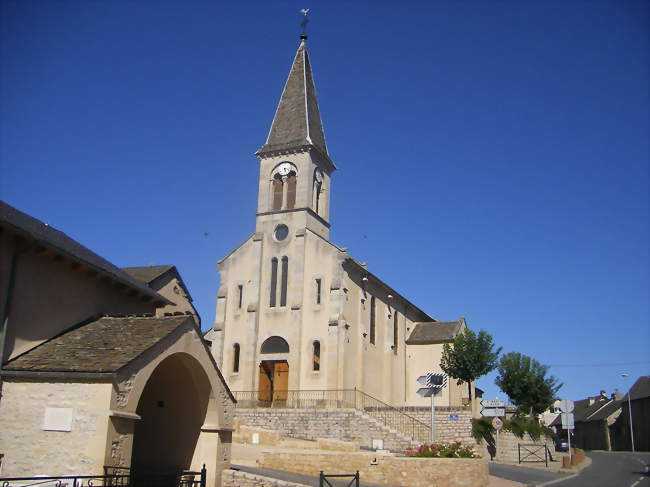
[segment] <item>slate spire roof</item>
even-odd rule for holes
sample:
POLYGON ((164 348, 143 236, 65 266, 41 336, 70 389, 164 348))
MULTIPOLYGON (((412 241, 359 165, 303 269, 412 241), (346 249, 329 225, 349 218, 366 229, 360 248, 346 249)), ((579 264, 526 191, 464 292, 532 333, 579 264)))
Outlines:
POLYGON ((283 91, 265 144, 257 153, 259 155, 270 152, 295 149, 307 146, 313 146, 329 158, 326 145, 308 52, 304 37, 297 51, 283 91))

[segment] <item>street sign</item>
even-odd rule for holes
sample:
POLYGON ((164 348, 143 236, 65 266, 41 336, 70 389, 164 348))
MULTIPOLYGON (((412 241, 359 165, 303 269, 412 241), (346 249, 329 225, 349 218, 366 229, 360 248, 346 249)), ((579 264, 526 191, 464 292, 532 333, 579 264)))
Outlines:
POLYGON ((500 418, 496 417, 494 417, 492 421, 492 425, 496 431, 501 430, 503 427, 503 422, 500 418))
POLYGON ((505 416, 505 408, 482 408, 481 413, 482 417, 501 417, 505 416))
POLYGON ((565 429, 569 430, 570 429, 574 429, 574 417, 573 413, 568 412, 568 413, 563 412, 561 414, 562 428, 565 429))
POLYGON ((422 397, 430 397, 435 393, 435 389, 431 387, 422 387, 417 390, 417 394, 422 397))
POLYGON ((421 375, 423 376, 419 376, 417 379, 418 384, 425 386, 428 384, 428 376, 426 375, 421 375))
POLYGON ((556 401, 556 403, 559 403, 557 407, 564 413, 572 413, 574 410, 575 406, 573 401, 567 399, 563 399, 565 400, 556 401))
POLYGON ((481 405, 485 408, 501 408, 505 407, 505 402, 504 400, 496 399, 484 399, 481 401, 481 405))

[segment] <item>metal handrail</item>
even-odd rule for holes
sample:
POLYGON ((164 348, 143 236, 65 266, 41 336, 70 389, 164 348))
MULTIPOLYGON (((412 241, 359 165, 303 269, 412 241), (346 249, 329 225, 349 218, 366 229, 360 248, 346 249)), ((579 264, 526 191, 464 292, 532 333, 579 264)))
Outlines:
POLYGON ((387 426, 419 442, 426 442, 430 437, 430 425, 423 422, 384 402, 362 391, 356 389, 325 390, 275 390, 272 397, 260 397, 260 391, 232 391, 237 401, 236 408, 268 408, 311 409, 352 408, 369 415, 387 426))

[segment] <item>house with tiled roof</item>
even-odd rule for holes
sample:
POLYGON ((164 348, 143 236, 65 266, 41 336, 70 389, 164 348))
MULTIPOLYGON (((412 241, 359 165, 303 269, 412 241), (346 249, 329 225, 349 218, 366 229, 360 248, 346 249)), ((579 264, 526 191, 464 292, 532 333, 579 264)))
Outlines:
POLYGON ((0 450, 3 477, 78 475, 102 475, 108 468, 123 472, 155 473, 200 470, 206 464, 208 485, 220 485, 220 472, 228 464, 234 399, 201 334, 198 317, 187 288, 174 266, 119 268, 59 230, 0 201, 0 387, 0 450))

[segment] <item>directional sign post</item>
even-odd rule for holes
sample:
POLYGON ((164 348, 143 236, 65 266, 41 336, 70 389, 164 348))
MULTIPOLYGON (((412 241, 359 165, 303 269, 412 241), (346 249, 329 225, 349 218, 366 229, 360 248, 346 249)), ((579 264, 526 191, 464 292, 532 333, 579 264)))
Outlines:
POLYGON ((493 417, 492 425, 496 431, 496 442, 495 449, 496 447, 495 455, 498 455, 499 434, 499 430, 503 427, 503 423, 500 418, 505 416, 505 401, 498 399, 483 399, 481 402, 482 409, 480 414, 484 417, 493 417))
POLYGON ((431 443, 434 443, 435 439, 435 405, 434 401, 435 395, 441 391, 445 386, 446 388, 448 378, 446 374, 434 373, 427 373, 426 375, 418 376, 417 383, 423 386, 417 390, 417 394, 423 397, 431 397, 431 443))
POLYGON ((565 399, 561 400, 555 401, 554 406, 560 409, 561 413, 562 428, 567 430, 568 443, 569 457, 570 462, 571 460, 571 430, 574 429, 574 417, 573 412, 575 408, 574 402, 570 400, 565 399))

